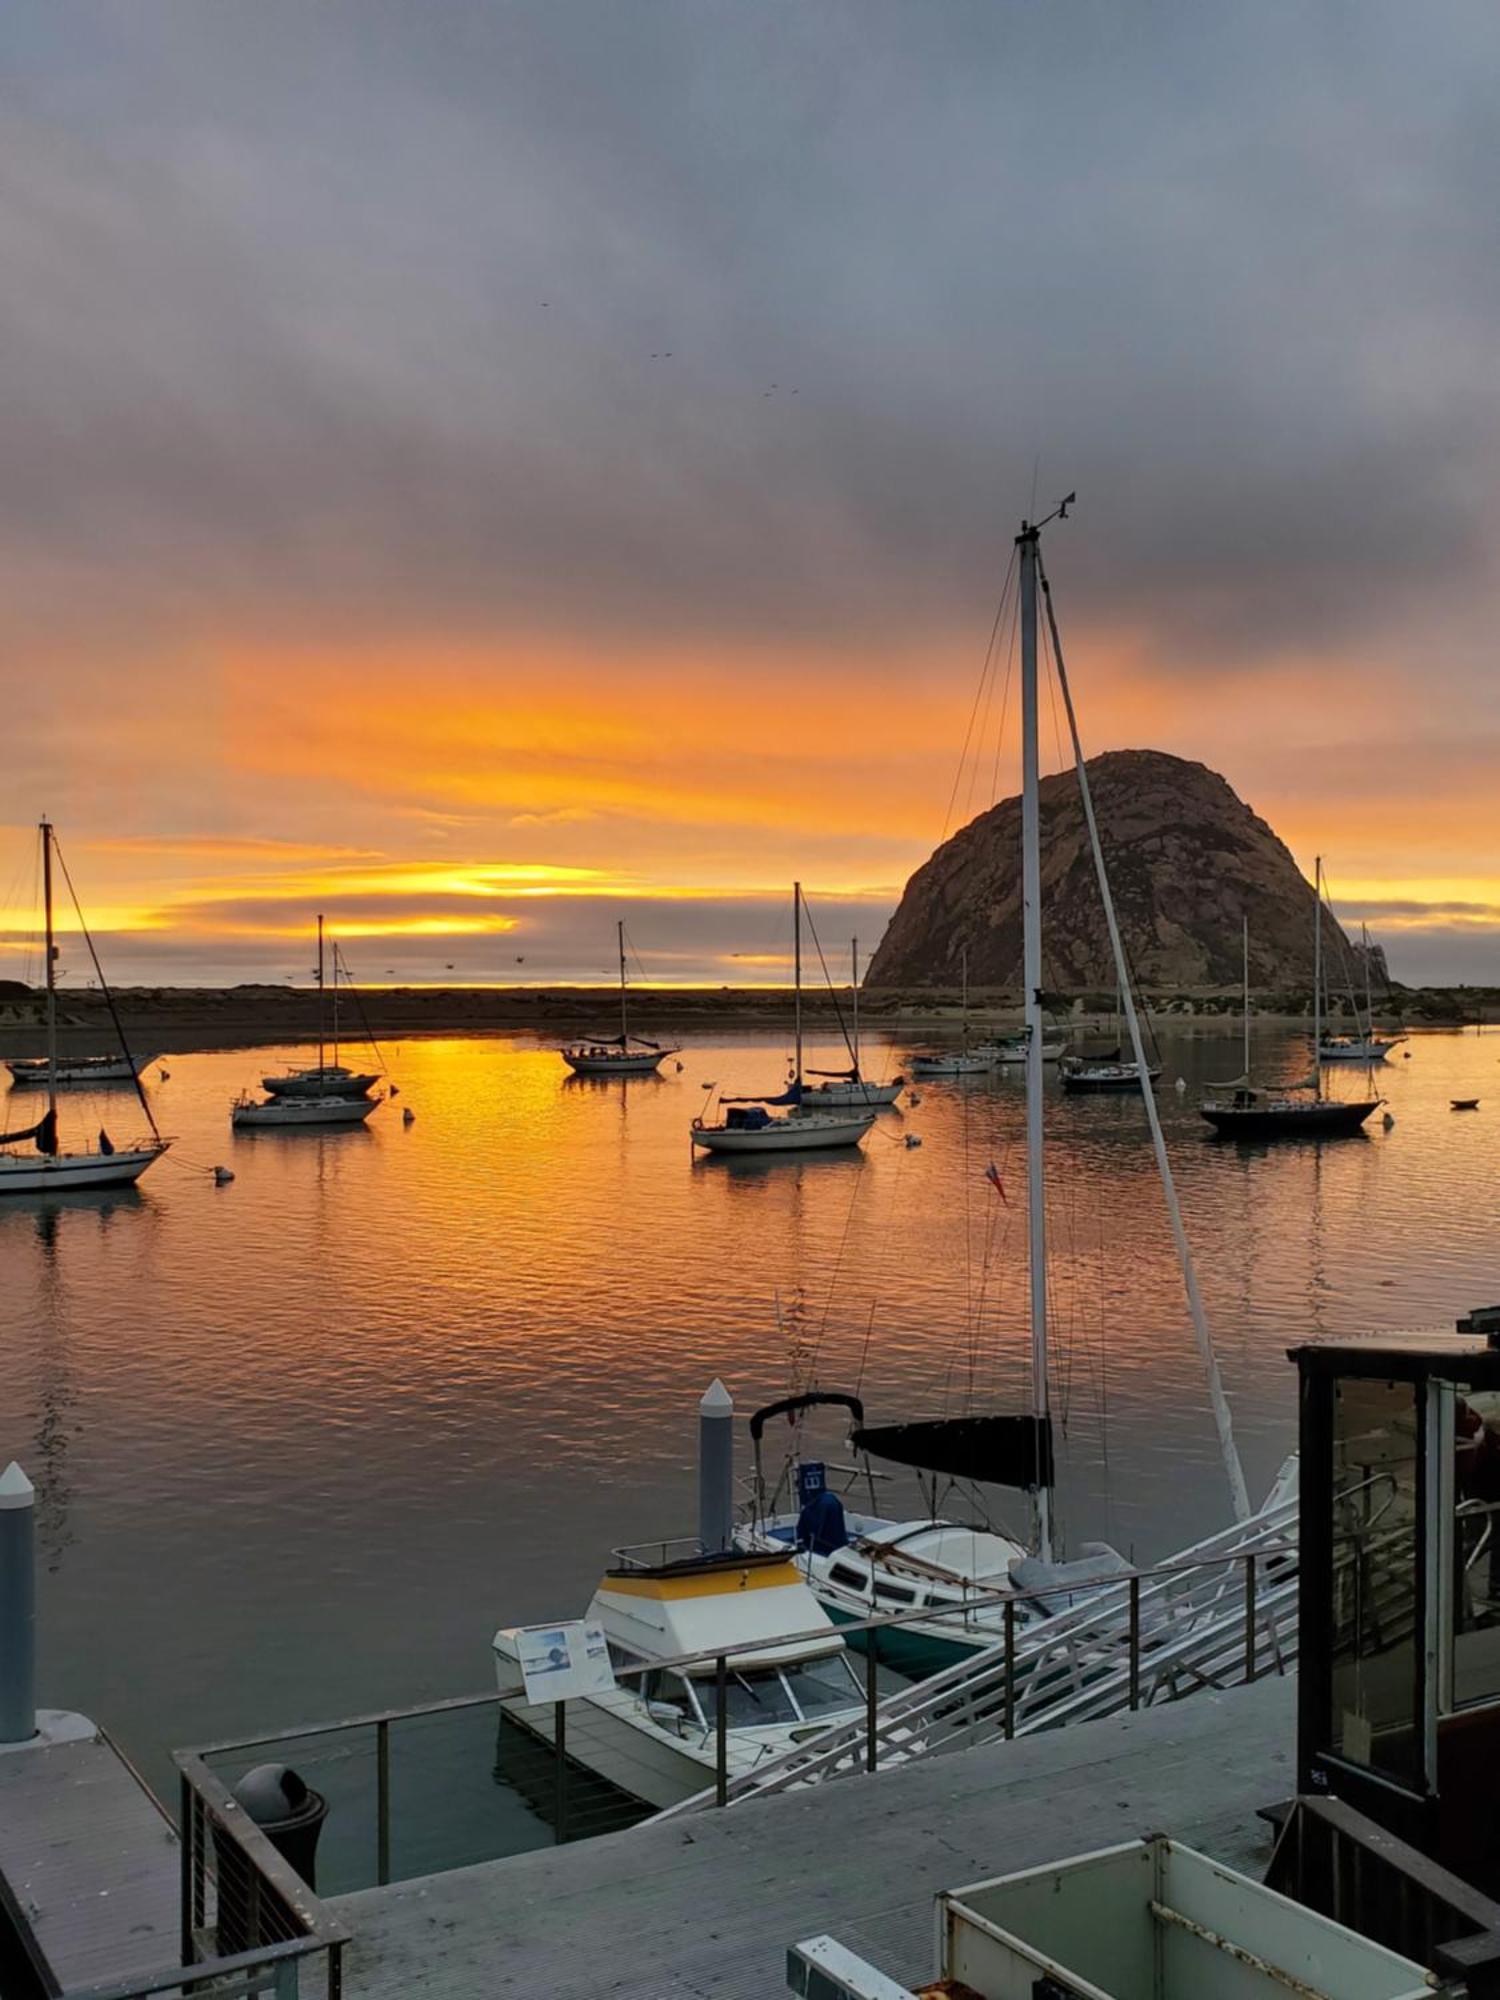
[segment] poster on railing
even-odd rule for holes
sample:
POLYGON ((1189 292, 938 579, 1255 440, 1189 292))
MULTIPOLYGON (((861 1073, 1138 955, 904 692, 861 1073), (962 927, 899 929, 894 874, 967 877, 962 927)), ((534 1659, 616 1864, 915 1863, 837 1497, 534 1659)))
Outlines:
POLYGON ((509 1635, 521 1668, 526 1698, 533 1702, 553 1702, 610 1692, 615 1685, 605 1634, 601 1625, 581 1621, 511 1629, 509 1635))

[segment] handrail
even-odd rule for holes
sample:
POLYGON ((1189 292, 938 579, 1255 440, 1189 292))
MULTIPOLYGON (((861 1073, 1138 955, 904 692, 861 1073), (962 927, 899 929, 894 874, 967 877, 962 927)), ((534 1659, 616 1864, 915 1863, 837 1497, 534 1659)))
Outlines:
POLYGON ((309 1937, 288 1940, 227 1956, 201 1960, 135 1978, 65 1989, 59 2000, 146 2000, 146 1996, 194 1986, 210 1981, 219 1982, 243 1973, 278 1966, 289 1960, 302 1958, 327 1948, 328 1940, 309 1937))

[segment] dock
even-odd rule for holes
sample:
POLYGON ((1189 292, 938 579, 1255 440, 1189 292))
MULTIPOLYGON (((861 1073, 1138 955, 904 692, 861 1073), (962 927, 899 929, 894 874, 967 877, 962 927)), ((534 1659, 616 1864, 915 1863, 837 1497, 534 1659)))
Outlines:
POLYGON ((934 1895, 940 1890, 1162 1830, 1252 1874, 1263 1870, 1270 1839, 1256 1812, 1294 1792, 1294 1681, 1277 1679, 1018 1741, 985 1746, 657 1825, 331 1899, 331 1907, 352 1933, 343 1989, 360 2000, 401 2000, 418 1991, 440 2000, 497 2000, 497 1996, 546 1993, 548 2000, 763 2000, 785 1990, 786 1946, 825 1931, 909 1984, 932 1975, 934 1895))
POLYGON ((45 1990, 57 1992, 149 1975, 180 1961, 180 1849, 175 1830, 114 1744, 81 1718, 42 1711, 42 1731, 33 1742, 6 1747, 0 1757, 0 1898, 45 1990))

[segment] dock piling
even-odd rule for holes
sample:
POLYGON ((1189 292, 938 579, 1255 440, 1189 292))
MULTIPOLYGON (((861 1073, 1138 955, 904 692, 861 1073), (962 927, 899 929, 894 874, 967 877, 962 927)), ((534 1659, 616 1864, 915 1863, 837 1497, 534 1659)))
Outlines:
POLYGON ((34 1541, 35 1488, 18 1463, 13 1460, 0 1477, 0 1745, 26 1742, 36 1735, 35 1672, 35 1564, 34 1541))
POLYGON ((716 1377, 699 1403, 699 1539, 705 1555, 727 1551, 732 1544, 734 1505, 733 1482, 733 1400, 721 1380, 716 1377))

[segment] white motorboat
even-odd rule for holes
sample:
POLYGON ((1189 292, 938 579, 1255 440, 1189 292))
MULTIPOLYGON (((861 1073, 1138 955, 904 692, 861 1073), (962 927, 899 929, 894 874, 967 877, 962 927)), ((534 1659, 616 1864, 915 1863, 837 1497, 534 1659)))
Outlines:
POLYGON ((101 1127, 94 1148, 66 1152, 60 1144, 57 1094, 63 1066, 58 1059, 53 876, 54 858, 62 868, 95 970, 102 987, 104 975, 48 820, 39 824, 42 863, 47 1047, 43 1065, 47 1105, 42 1118, 28 1127, 0 1133, 0 1194, 58 1193, 132 1185, 169 1147, 157 1128, 139 1079, 140 1068, 121 1038, 120 1056, 150 1131, 150 1138, 118 1147, 101 1127), (33 1153, 10 1150, 30 1143, 33 1153))
POLYGON ((593 1077, 629 1077, 656 1074, 662 1061, 677 1050, 632 1034, 629 1027, 626 940, 623 921, 618 921, 617 932, 620 991, 620 1031, 618 1035, 584 1038, 560 1050, 563 1060, 575 1075, 593 1077))
POLYGON ((127 1054, 105 1054, 88 1056, 61 1056, 53 1066, 46 1057, 9 1059, 6 1064, 15 1087, 46 1088, 49 1078, 57 1088, 136 1083, 155 1058, 154 1054, 137 1057, 127 1054))
POLYGON ((364 1123, 384 1100, 378 1096, 284 1096, 259 1101, 244 1092, 231 1105, 231 1125, 236 1130, 272 1128, 295 1129, 338 1127, 364 1123))
POLYGON ((905 1078, 899 1075, 888 1083, 876 1083, 862 1075, 860 1047, 858 939, 851 940, 851 1032, 849 1040, 850 1069, 835 1071, 808 1071, 821 1079, 815 1086, 804 1088, 803 1103, 809 1108, 886 1107, 894 1104, 905 1086, 905 1078))
MULTIPOLYGON (((793 1745, 802 1734, 860 1714, 866 1695, 840 1635, 786 1552, 702 1554, 696 1542, 678 1560, 663 1559, 667 1548, 617 1551, 588 1608, 586 1621, 603 1627, 617 1681, 609 1692, 577 1697, 567 1705, 566 1754, 630 1795, 660 1808, 686 1800, 713 1782, 716 1773, 718 1690, 713 1654, 726 1654, 726 1763, 731 1779, 793 1745)), ((515 1632, 502 1627, 492 1640, 502 1709, 512 1720, 550 1746, 554 1742, 555 1706, 526 1700, 515 1632)))
POLYGON ((756 1155, 829 1149, 858 1144, 876 1120, 876 1107, 868 1101, 853 1106, 824 1109, 818 1106, 816 1091, 809 1092, 804 1082, 801 998, 801 883, 793 884, 795 1051, 792 1078, 784 1091, 771 1095, 719 1098, 721 1116, 715 1121, 704 1112, 691 1122, 691 1145, 717 1153, 756 1155))

